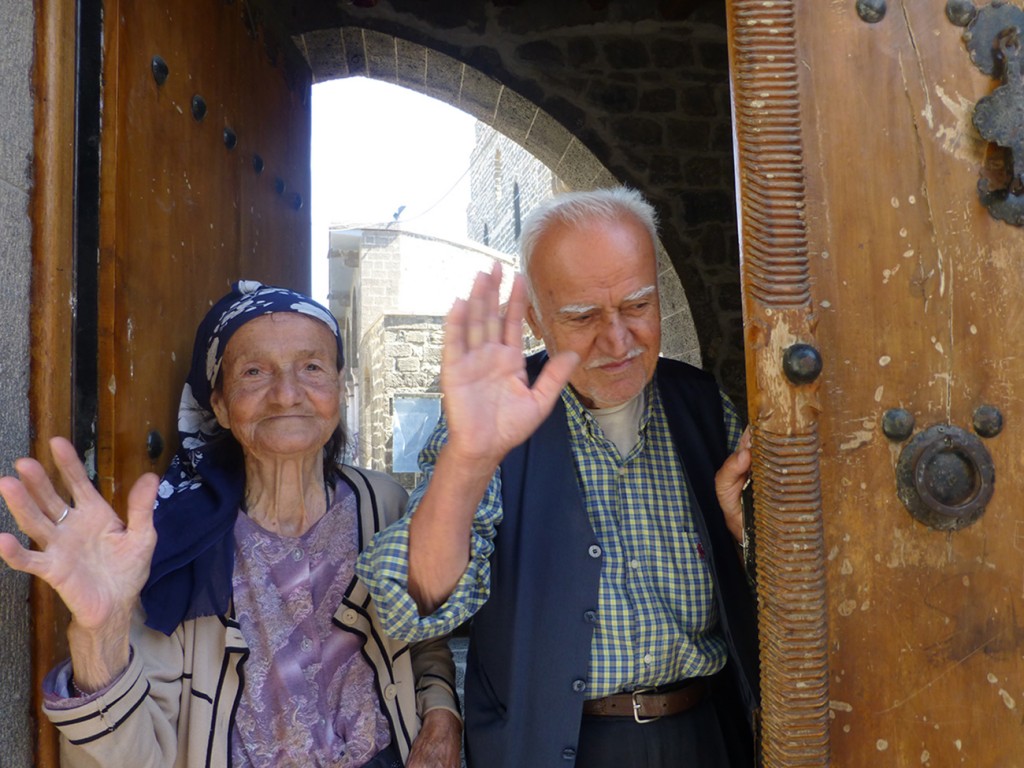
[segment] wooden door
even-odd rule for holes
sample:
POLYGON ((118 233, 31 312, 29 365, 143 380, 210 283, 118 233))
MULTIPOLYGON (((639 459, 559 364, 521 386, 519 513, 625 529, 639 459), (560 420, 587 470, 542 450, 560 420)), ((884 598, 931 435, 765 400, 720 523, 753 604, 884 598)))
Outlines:
MULTIPOLYGON (((77 331, 59 332, 41 319, 33 377, 37 455, 45 455, 45 439, 52 433, 68 434, 69 418, 47 413, 51 390, 64 386, 52 371, 73 368, 70 335, 75 339, 74 355, 96 360, 95 375, 75 380, 79 403, 95 403, 95 412, 77 415, 94 425, 94 443, 79 438, 79 447, 94 463, 100 490, 120 510, 132 483, 143 471, 162 471, 177 447, 176 414, 197 323, 213 301, 225 293, 235 279, 246 278, 308 291, 310 278, 310 72, 293 47, 273 39, 261 23, 257 4, 240 0, 108 0, 102 4, 102 87, 93 97, 100 102, 98 232, 99 254, 79 251, 73 279, 65 239, 71 206, 37 212, 37 242, 60 248, 60 255, 37 254, 37 296, 48 303, 43 316, 71 322, 62 311, 73 294, 77 331)), ((64 626, 56 599, 47 588, 34 593, 36 623, 36 678, 63 656, 64 626)), ((71 8, 60 1, 41 5, 40 62, 55 69, 74 47, 71 8)), ((43 178, 49 200, 65 191, 57 181, 71 179, 71 159, 60 144, 40 138, 43 178)), ((54 731, 42 721, 37 765, 57 766, 54 731)), ((62 87, 73 80, 64 66, 41 102, 49 110, 67 101, 62 87)), ((47 122, 48 130, 68 126, 66 113, 47 122)), ((89 45, 87 17, 78 28, 80 45, 89 45)), ((79 82, 78 99, 88 98, 90 84, 79 82)), ((84 2, 84 14, 99 14, 98 4, 84 2)), ((79 184, 78 194, 89 195, 88 186, 79 184)), ((84 156, 80 144, 79 182, 84 156)), ((79 215, 78 228, 90 226, 79 215)))
MULTIPOLYGON (((972 16, 972 3, 912 0, 816 2, 731 0, 728 11, 736 114, 746 335, 752 424, 755 432, 755 500, 764 697, 763 752, 766 765, 911 766, 994 768, 1021 764, 1024 749, 1024 544, 1023 409, 1024 363, 1017 341, 1023 330, 1024 230, 995 218, 978 198, 982 172, 999 183, 1012 158, 980 137, 971 120, 976 103, 1002 84, 973 63, 961 25, 972 16), (996 410, 1005 427, 993 435, 996 410)), ((1011 133, 1020 126, 1018 113, 1010 115, 1011 133)))
POLYGON ((309 196, 310 76, 304 62, 296 62, 259 27, 248 2, 119 0, 105 5, 105 75, 102 145, 99 284, 99 382, 97 467, 103 491, 118 501, 141 471, 162 469, 176 445, 176 411, 196 325, 210 305, 240 276, 309 291, 309 196), (154 458, 151 453, 156 432, 167 447, 154 458))

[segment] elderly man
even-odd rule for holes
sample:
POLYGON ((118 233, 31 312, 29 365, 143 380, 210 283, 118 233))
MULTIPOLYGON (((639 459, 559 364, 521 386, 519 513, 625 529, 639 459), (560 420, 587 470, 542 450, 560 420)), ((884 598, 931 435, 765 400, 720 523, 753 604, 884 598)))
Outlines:
POLYGON ((656 214, 637 192, 621 188, 556 196, 534 212, 524 225, 521 251, 526 283, 517 277, 505 315, 498 312, 499 271, 479 276, 468 300, 457 302, 448 318, 441 376, 446 414, 420 456, 426 479, 414 493, 410 515, 378 536, 358 564, 389 633, 411 641, 447 633, 473 616, 465 689, 466 761, 475 768, 726 766, 753 765, 753 718, 757 708, 756 633, 753 604, 736 548, 742 527, 739 498, 751 457, 735 410, 709 375, 679 362, 659 358, 660 316, 655 252, 656 214), (523 314, 547 351, 523 361, 521 343, 523 314))

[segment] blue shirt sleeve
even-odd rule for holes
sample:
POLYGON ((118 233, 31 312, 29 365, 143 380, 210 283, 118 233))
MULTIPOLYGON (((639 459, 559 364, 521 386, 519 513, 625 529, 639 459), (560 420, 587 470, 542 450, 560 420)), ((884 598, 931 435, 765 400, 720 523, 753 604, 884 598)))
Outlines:
POLYGON ((443 416, 418 457, 423 478, 411 495, 406 515, 388 528, 378 533, 357 559, 356 572, 366 585, 375 601, 376 609, 386 631, 394 637, 410 642, 436 637, 450 632, 470 618, 488 599, 490 591, 490 559, 495 534, 502 517, 500 469, 496 471, 477 510, 471 533, 470 559, 465 572, 449 597, 434 613, 423 617, 408 592, 408 524, 417 509, 432 476, 437 457, 447 438, 446 423, 443 416))
POLYGON ((723 414, 728 446, 730 452, 735 452, 744 429, 743 423, 739 413, 736 407, 728 396, 724 392, 720 391, 723 408, 723 414))

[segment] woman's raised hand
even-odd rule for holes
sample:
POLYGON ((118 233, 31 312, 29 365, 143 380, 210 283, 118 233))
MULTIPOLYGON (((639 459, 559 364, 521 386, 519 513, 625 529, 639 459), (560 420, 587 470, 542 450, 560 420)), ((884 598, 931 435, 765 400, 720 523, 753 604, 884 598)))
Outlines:
POLYGON ((0 534, 0 557, 13 568, 36 576, 54 588, 69 609, 78 628, 87 632, 99 631, 113 619, 124 619, 131 611, 148 576, 156 535, 153 525, 153 508, 159 479, 153 474, 143 475, 132 488, 129 497, 126 526, 93 486, 71 443, 61 437, 50 441, 51 452, 65 486, 71 493, 72 501, 66 502, 57 493, 39 462, 28 458, 19 459, 15 464, 19 477, 0 477, 0 491, 20 529, 36 543, 38 550, 27 549, 11 534, 0 534))
POLYGON ((466 458, 487 458, 497 465, 507 452, 530 436, 548 414, 578 363, 578 357, 572 352, 552 355, 531 388, 527 378, 522 351, 523 325, 527 300, 524 279, 520 274, 515 277, 506 311, 502 313, 498 299, 502 270, 499 263, 490 272, 478 274, 468 299, 457 301, 447 317, 441 369, 441 385, 449 434, 448 444, 466 458))

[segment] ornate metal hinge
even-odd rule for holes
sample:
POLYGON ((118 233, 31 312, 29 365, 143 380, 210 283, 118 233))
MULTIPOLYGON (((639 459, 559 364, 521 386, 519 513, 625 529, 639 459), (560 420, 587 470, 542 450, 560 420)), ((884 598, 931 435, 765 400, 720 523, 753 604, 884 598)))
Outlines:
POLYGON ((988 5, 977 9, 966 0, 950 0, 947 4, 947 16, 953 22, 966 26, 963 37, 973 63, 984 73, 1001 79, 1002 85, 978 101, 974 109, 973 122, 981 136, 989 142, 978 185, 980 199, 994 217, 1016 226, 1024 226, 1024 89, 1022 43, 1024 36, 1024 10, 1001 0, 994 0, 988 5))

